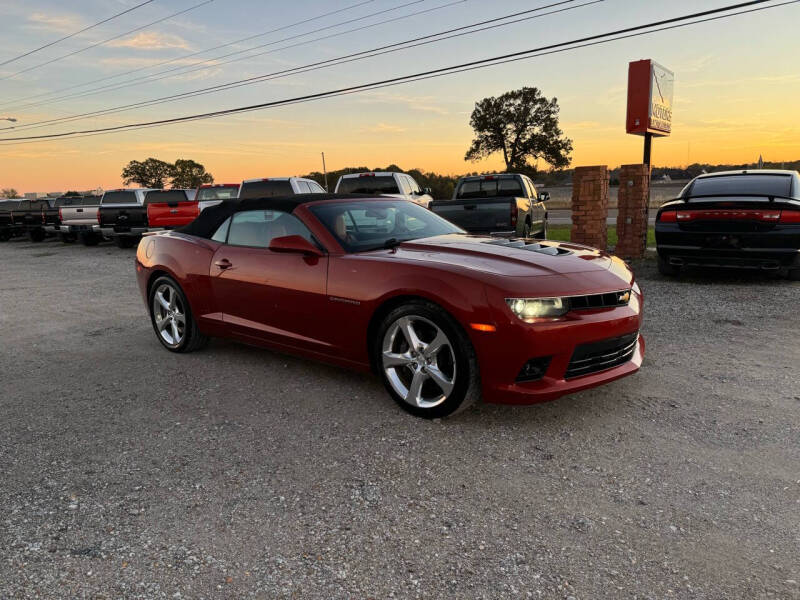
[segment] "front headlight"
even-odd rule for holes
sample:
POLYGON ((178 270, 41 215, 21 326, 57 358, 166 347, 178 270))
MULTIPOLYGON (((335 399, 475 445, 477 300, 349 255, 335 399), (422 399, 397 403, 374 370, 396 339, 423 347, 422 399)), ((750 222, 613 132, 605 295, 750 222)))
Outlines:
POLYGON ((506 299, 508 306, 515 315, 522 320, 529 323, 544 319, 560 317, 569 311, 569 304, 567 300, 559 297, 553 297, 551 298, 514 298, 506 299))

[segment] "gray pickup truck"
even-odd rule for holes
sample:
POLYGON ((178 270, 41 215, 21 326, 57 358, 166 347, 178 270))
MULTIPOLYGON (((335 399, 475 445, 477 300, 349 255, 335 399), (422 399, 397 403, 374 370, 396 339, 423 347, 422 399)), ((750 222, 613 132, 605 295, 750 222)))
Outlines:
POLYGON ((59 212, 59 229, 61 240, 66 243, 73 242, 78 239, 85 245, 96 245, 102 238, 94 232, 92 227, 98 223, 97 218, 101 196, 90 195, 70 199, 69 204, 61 206, 59 212))
POLYGON ((467 176, 458 180, 452 200, 435 200, 430 207, 432 211, 470 233, 503 236, 546 239, 547 233, 547 210, 544 203, 550 196, 546 193, 538 194, 532 181, 527 176, 519 174, 489 174, 477 176, 467 176))

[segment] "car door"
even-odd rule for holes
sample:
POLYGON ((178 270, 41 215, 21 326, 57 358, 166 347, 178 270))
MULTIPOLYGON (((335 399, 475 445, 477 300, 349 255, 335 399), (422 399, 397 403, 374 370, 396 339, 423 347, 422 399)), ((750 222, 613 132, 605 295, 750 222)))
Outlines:
POLYGON ((531 230, 534 234, 544 230, 544 225, 546 210, 545 206, 539 201, 537 192, 532 180, 526 177, 524 179, 525 185, 531 205, 531 230))
POLYGON ((246 337, 324 353, 330 346, 325 318, 328 256, 309 256, 297 253, 274 252, 268 248, 272 239, 289 235, 299 235, 317 244, 312 235, 301 221, 289 213, 273 210, 252 210, 235 213, 221 228, 213 238, 224 242, 215 253, 210 264, 210 278, 215 298, 225 324, 233 334, 246 337))

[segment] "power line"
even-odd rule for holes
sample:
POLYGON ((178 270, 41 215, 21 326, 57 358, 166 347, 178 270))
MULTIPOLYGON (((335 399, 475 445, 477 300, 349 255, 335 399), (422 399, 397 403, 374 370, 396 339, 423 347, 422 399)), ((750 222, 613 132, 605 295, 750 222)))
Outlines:
MULTIPOLYGON (((13 110, 50 104, 68 99, 85 97, 126 88, 140 83, 157 81, 175 76, 170 74, 176 71, 183 71, 178 75, 183 75, 207 69, 209 67, 191 68, 203 64, 215 66, 218 60, 294 39, 337 27, 344 24, 353 23, 398 10, 427 1, 428 0, 412 0, 403 4, 388 9, 384 9, 355 19, 344 21, 256 46, 200 61, 187 65, 183 65, 148 75, 138 77, 122 82, 99 87, 45 101, 17 106, 13 110)), ((465 2, 468 0, 457 0, 444 6, 417 12, 353 29, 264 52, 228 61, 224 64, 252 58, 273 52, 306 44, 385 24, 394 21, 459 3, 465 2)))
POLYGON ((0 77, 0 81, 13 78, 19 75, 59 61, 102 45, 128 35, 168 20, 196 9, 215 1, 213 0, 205 0, 197 4, 152 22, 99 42, 84 47, 74 51, 27 68, 16 72, 12 74, 0 77))
MULTIPOLYGON (((375 48, 305 65, 191 91, 76 115, 72 115, 30 123, 15 129, 22 130, 42 128, 51 124, 68 122, 145 107, 226 90, 339 65, 425 45, 523 22, 600 3, 606 0, 590 0, 584 3, 534 15, 529 14, 570 3, 577 0, 562 0, 552 4, 491 19, 375 48), (516 21, 508 20, 517 17, 516 21)), ((461 2, 457 0, 445 6, 449 6, 461 2)))
POLYGON ((93 24, 36 48, 0 63, 0 67, 8 64, 52 46, 106 23, 114 19, 124 15, 153 2, 155 0, 147 0, 141 3, 93 24))
POLYGON ((753 0, 680 16, 568 41, 445 67, 363 84, 276 101, 167 119, 102 128, 45 135, 8 138, 0 138, 0 142, 41 141, 70 137, 87 137, 100 134, 134 130, 200 120, 282 106, 307 102, 382 88, 469 71, 556 53, 563 52, 664 31, 789 5, 797 4, 800 0, 790 0, 768 6, 735 12, 730 11, 762 4, 773 0, 753 0), (729 14, 719 15, 724 12, 729 14))
MULTIPOLYGON (((149 65, 133 69, 120 73, 73 85, 56 90, 37 94, 17 99, 10 104, 6 104, 5 107, 14 106, 13 102, 23 102, 27 100, 52 95, 93 84, 164 65, 222 48, 280 31, 327 17, 371 3, 376 0, 364 0, 355 4, 339 9, 308 18, 283 26, 213 47, 191 53, 149 65)), ((22 108, 30 106, 38 106, 52 101, 24 104, 16 108, 22 108)))

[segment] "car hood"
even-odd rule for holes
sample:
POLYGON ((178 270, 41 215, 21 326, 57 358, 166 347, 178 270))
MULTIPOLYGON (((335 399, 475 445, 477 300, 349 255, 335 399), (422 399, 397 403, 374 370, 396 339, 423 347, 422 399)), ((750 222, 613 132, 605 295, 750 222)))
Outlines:
POLYGON ((458 234, 452 234, 404 242, 395 249, 396 258, 410 261, 434 263, 508 277, 547 276, 572 273, 601 272, 615 269, 622 262, 602 251, 578 244, 552 241, 521 240, 458 234))

